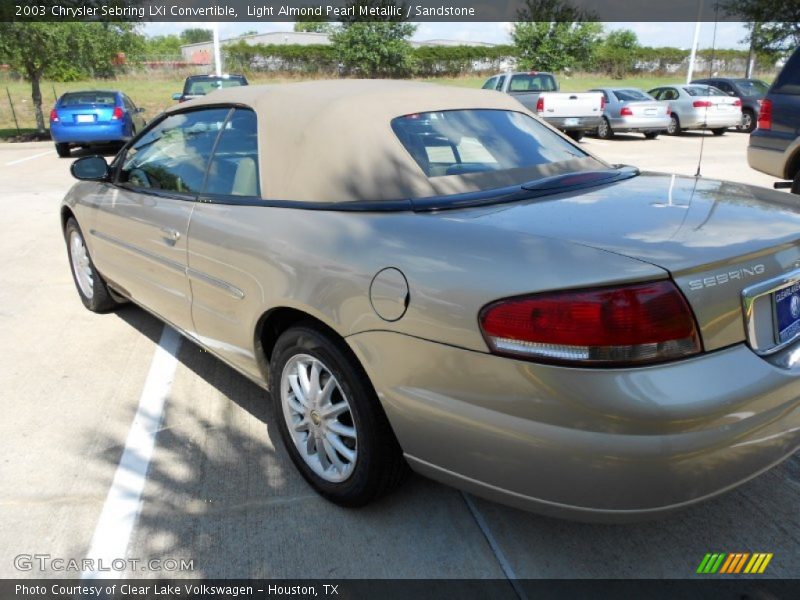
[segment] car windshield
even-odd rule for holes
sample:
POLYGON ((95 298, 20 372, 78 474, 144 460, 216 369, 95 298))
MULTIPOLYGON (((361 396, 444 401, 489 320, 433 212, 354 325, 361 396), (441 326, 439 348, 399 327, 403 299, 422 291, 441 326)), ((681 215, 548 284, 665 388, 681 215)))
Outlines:
POLYGON ((516 74, 512 76, 509 86, 509 91, 514 92, 543 91, 556 91, 557 87, 554 79, 552 75, 539 73, 534 74, 516 74))
POLYGON ((712 86, 704 85, 694 85, 692 86, 687 86, 683 88, 689 95, 694 97, 703 96, 726 96, 726 94, 716 88, 712 86))
POLYGON ((60 106, 65 107, 83 105, 94 105, 115 106, 116 100, 114 93, 102 92, 90 92, 73 92, 64 94, 61 98, 60 102, 60 106))
POLYGON ((654 100, 654 98, 648 94, 640 90, 634 89, 626 89, 622 90, 614 90, 614 94, 619 101, 641 101, 654 100))
POLYGON ((434 177, 520 168, 559 162, 589 156, 531 117, 519 112, 500 110, 477 109, 419 113, 395 118, 391 124, 396 135, 409 153, 428 177, 434 177))
POLYGON ((749 97, 766 95, 769 87, 765 82, 758 80, 751 80, 743 79, 736 81, 736 85, 743 96, 749 97))
POLYGON ((187 82, 187 88, 183 93, 193 95, 205 95, 215 90, 223 88, 236 87, 245 85, 244 79, 240 77, 231 77, 227 78, 220 78, 196 80, 187 82))

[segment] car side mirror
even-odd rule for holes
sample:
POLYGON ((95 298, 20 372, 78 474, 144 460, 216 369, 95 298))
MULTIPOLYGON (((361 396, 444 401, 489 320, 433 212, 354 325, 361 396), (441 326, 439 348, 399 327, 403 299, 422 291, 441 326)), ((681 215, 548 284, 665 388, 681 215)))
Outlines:
POLYGON ((172 100, 177 101, 178 101, 181 99, 182 95, 182 93, 173 93, 172 96, 172 100))
POLYGON ((144 113, 146 110, 145 108, 139 107, 137 108, 136 108, 135 112, 138 114, 144 113))
POLYGON ((105 181, 109 179, 110 173, 110 169, 105 159, 101 156, 94 155, 80 158, 72 163, 70 169, 72 176, 79 180, 94 181, 105 181))

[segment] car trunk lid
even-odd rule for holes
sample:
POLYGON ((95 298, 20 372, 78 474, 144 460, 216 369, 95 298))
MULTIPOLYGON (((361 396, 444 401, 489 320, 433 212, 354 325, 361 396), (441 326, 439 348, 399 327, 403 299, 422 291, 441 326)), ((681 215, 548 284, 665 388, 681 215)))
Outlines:
POLYGON ((567 194, 559 194, 533 200, 449 213, 452 218, 472 218, 497 228, 562 239, 644 261, 667 270, 688 300, 698 321, 705 348, 711 350, 747 340, 742 305, 742 290, 800 268, 800 215, 787 194, 734 183, 648 173, 631 179, 567 194))

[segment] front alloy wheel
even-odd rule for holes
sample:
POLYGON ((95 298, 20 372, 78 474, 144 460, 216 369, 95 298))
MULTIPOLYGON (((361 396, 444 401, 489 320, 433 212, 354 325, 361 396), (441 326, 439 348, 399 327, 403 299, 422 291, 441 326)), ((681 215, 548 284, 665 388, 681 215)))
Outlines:
POLYGON ((114 297, 97 271, 93 263, 81 230, 74 218, 69 218, 66 223, 64 232, 72 275, 80 298, 85 307, 94 312, 103 312, 113 309, 121 302, 114 297))

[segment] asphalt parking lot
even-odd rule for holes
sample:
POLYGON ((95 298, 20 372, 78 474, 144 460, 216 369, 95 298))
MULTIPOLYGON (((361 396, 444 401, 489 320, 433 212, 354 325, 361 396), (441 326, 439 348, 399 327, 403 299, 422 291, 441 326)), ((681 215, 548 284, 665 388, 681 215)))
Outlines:
MULTIPOLYGON (((177 576, 280 578, 691 578, 706 552, 774 552, 765 577, 800 577, 800 454, 732 492, 659 521, 628 525, 592 525, 545 518, 485 501, 416 476, 390 497, 359 511, 339 508, 317 497, 296 472, 278 440, 262 390, 190 342, 170 337, 160 322, 132 305, 112 314, 97 315, 84 310, 73 287, 59 226, 59 202, 72 183, 68 160, 57 158, 50 143, 0 144, 0 199, 5 226, 0 245, 4 260, 0 290, 0 392, 2 399, 0 478, 0 578, 77 576, 34 564, 31 571, 18 571, 18 555, 48 554, 51 558, 77 559, 100 552, 116 558, 192 559, 194 571, 165 573, 129 567, 128 574, 136 577, 177 576), (133 438, 141 425, 158 429, 148 469, 138 464, 151 450, 133 438), (166 397, 161 420, 139 409, 141 398, 159 393, 166 397), (173 344, 176 360, 157 346, 173 344)), ((632 135, 606 141, 585 138, 582 145, 609 161, 693 176, 704 140, 703 175, 770 187, 774 179, 748 169, 745 156, 747 135, 732 132, 720 138, 697 133, 651 141, 632 135)))

